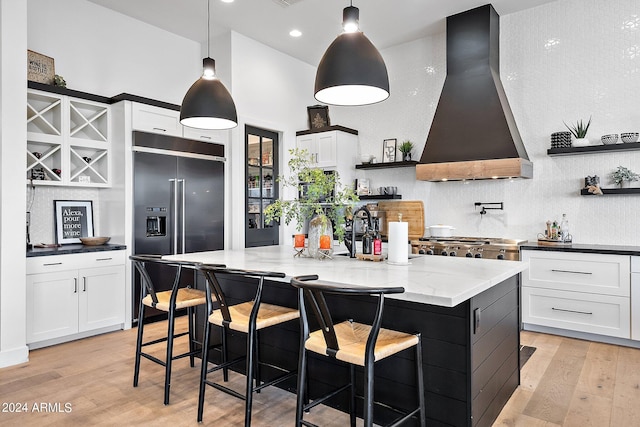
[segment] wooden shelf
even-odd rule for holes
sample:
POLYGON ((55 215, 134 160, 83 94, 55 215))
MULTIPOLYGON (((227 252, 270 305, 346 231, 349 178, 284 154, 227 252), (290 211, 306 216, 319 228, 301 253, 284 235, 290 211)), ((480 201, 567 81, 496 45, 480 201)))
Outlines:
POLYGON ((360 200, 385 200, 402 199, 402 195, 396 194, 394 195, 362 195, 358 196, 360 200))
POLYGON ((369 164, 359 164, 355 165, 355 169, 384 169, 388 168, 411 167, 415 167, 418 163, 418 161, 402 161, 398 162, 377 163, 369 164))
MULTIPOLYGON (((610 195, 631 194, 640 194, 640 188, 600 188, 604 195, 610 195)), ((591 193, 589 193, 587 189, 582 189, 580 193, 582 195, 594 195, 591 193)))
POLYGON ((607 152, 631 150, 640 150, 640 141, 635 143, 622 143, 607 145, 601 145, 580 147, 560 148, 552 148, 547 150, 547 155, 552 156, 572 155, 579 154, 587 154, 597 152, 607 152))

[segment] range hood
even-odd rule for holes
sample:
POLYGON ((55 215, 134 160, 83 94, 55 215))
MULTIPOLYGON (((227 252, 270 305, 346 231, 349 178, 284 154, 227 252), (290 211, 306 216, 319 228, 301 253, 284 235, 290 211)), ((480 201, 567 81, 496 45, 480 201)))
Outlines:
POLYGON ((486 179, 497 178, 532 178, 533 166, 529 160, 506 96, 499 75, 499 17, 493 6, 489 4, 447 18, 447 76, 422 156, 416 168, 416 179, 431 181, 486 179))

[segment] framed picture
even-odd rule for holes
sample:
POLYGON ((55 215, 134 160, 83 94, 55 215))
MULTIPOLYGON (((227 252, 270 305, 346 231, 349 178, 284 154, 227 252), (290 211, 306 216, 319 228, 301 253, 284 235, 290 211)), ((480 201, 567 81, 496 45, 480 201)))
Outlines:
POLYGON ((54 207, 56 231, 56 243, 61 244, 81 243, 80 237, 94 237, 92 201, 58 200, 54 200, 54 207))
POLYGON ((369 195, 370 191, 370 183, 368 178, 359 178, 361 179, 356 179, 356 193, 358 196, 365 195, 369 195))
POLYGON ((396 161, 396 155, 397 139, 385 139, 383 143, 383 152, 382 161, 383 163, 394 162, 396 161))
POLYGON ((54 59, 36 52, 28 50, 27 60, 28 80, 41 83, 52 85, 54 84, 55 70, 54 63, 54 59))
POLYGON ((330 126, 330 122, 328 112, 328 106, 318 105, 310 106, 307 107, 309 123, 309 129, 317 129, 326 127, 330 126))

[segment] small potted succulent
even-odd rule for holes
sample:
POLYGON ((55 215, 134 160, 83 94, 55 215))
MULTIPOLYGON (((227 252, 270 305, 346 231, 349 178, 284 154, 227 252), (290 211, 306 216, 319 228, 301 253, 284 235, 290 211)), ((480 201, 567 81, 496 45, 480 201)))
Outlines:
POLYGON ((586 146, 590 145, 589 141, 586 137, 591 121, 591 117, 585 126, 582 120, 577 121, 575 125, 570 126, 563 122, 575 138, 575 139, 572 145, 577 147, 586 146))
POLYGON ((412 142, 410 140, 406 140, 399 146, 399 150, 403 155, 403 160, 406 161, 411 161, 411 152, 414 146, 412 142))
POLYGON ((622 166, 618 166, 616 170, 610 174, 612 179, 613 179, 615 184, 621 187, 627 186, 631 182, 640 180, 640 175, 639 175, 627 168, 622 166))

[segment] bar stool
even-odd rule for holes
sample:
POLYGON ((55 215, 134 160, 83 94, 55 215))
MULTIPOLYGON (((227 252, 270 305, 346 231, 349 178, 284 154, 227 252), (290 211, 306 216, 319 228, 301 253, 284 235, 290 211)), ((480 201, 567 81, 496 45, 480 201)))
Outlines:
POLYGON ((421 338, 420 334, 412 334, 381 328, 384 300, 384 295, 405 292, 403 287, 386 287, 372 288, 324 284, 316 282, 318 275, 293 277, 291 284, 298 289, 298 296, 301 319, 301 340, 298 373, 297 405, 295 426, 314 426, 303 419, 303 414, 317 405, 345 390, 350 389, 350 422, 352 427, 356 424, 355 404, 355 365, 364 367, 364 427, 373 426, 374 388, 374 364, 378 361, 414 346, 419 407, 409 412, 388 407, 401 415, 389 425, 396 426, 419 414, 420 425, 424 427, 426 423, 421 338), (308 351, 347 363, 349 365, 350 379, 349 383, 335 389, 326 395, 309 402, 307 386, 307 355, 308 351), (325 293, 340 296, 377 296, 377 307, 372 325, 358 323, 352 320, 346 320, 335 324, 325 298, 325 293), (310 333, 307 309, 313 311, 321 329, 310 333))
POLYGON ((245 401, 245 426, 250 426, 251 420, 252 397, 254 392, 258 392, 265 387, 276 384, 296 375, 295 371, 288 371, 278 366, 261 362, 258 355, 258 332, 263 329, 299 318, 299 311, 294 308, 285 307, 262 302, 263 289, 265 278, 285 278, 285 273, 248 270, 227 269, 209 265, 198 265, 197 269, 202 272, 207 280, 207 295, 217 299, 219 309, 214 310, 211 297, 207 298, 209 315, 205 328, 199 396, 197 421, 202 422, 206 384, 245 401), (221 274, 234 281, 234 286, 240 284, 243 279, 249 278, 257 280, 257 290, 252 300, 232 305, 228 305, 226 296, 220 284, 221 274), (223 382, 228 381, 228 367, 245 359, 246 385, 243 395, 221 384, 207 379, 207 374, 223 369, 223 382), (246 345, 246 354, 229 362, 227 348, 227 330, 231 330, 247 334, 246 345), (222 362, 209 370, 207 364, 210 348, 209 339, 211 324, 221 328, 221 340, 222 362), (283 373, 264 383, 260 377, 260 365, 266 365, 283 373))
POLYGON ((195 267, 194 263, 162 260, 161 255, 133 255, 129 257, 141 277, 141 296, 140 300, 133 387, 138 385, 141 356, 165 367, 164 398, 164 404, 169 405, 171 369, 173 360, 186 357, 190 357, 190 366, 194 367, 194 356, 200 353, 201 349, 196 349, 195 344, 200 344, 195 339, 194 334, 195 312, 194 307, 206 304, 206 291, 196 289, 189 287, 179 287, 182 269, 195 267), (152 307, 168 313, 168 329, 165 337, 143 343, 144 319, 145 307, 152 307), (145 265, 152 263, 176 268, 171 290, 157 292, 145 265), (188 331, 175 334, 175 317, 178 310, 187 308, 188 322, 188 331), (167 341, 166 358, 162 360, 150 354, 143 352, 143 347, 167 341), (185 335, 189 335, 189 351, 173 356, 173 343, 174 339, 185 335))

